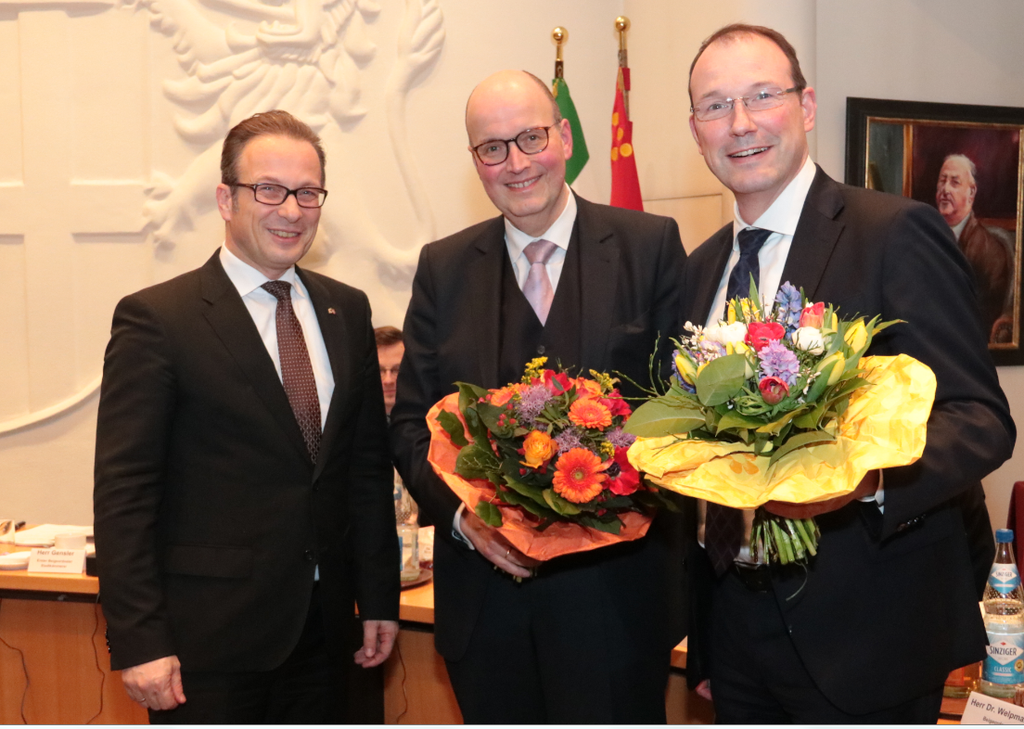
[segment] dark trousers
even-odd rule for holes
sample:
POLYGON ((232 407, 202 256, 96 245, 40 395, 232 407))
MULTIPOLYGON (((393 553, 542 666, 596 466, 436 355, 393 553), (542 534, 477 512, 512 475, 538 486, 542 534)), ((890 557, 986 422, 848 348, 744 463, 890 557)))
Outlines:
MULTIPOLYGON (((715 586, 712 605, 710 650, 711 662, 710 678, 717 723, 742 724, 794 723, 801 724, 936 724, 941 704, 942 685, 925 695, 884 711, 853 715, 840 710, 823 695, 804 666, 787 632, 785 620, 772 590, 762 592, 752 591, 730 570, 715 586)), ((844 657, 836 655, 835 660, 840 664, 844 657)))
POLYGON ((302 634, 296 646, 284 663, 271 671, 259 672, 223 672, 183 671, 182 678, 186 702, 170 711, 149 711, 150 724, 296 724, 343 723, 346 715, 345 678, 341 671, 328 657, 324 633, 324 620, 318 586, 314 587, 310 607, 302 634))
POLYGON ((480 617, 464 657, 445 663, 466 724, 514 723, 603 724, 612 723, 665 724, 665 698, 671 647, 645 645, 634 639, 637 624, 645 620, 644 614, 621 616, 608 599, 596 567, 561 571, 518 583, 507 576, 496 573, 490 582, 480 617))

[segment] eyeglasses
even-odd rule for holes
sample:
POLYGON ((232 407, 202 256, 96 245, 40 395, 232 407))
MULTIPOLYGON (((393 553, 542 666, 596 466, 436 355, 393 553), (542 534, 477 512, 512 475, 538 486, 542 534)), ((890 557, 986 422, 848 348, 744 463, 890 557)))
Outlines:
POLYGON ((779 107, 784 103, 784 98, 787 94, 797 91, 799 87, 794 87, 787 89, 781 89, 777 87, 766 87, 751 95, 732 98, 714 98, 703 100, 699 106, 690 108, 690 112, 694 114, 698 121, 711 121, 726 117, 733 111, 734 106, 737 101, 742 101, 746 109, 753 112, 767 110, 779 107))
POLYGON ((269 205, 279 205, 284 203, 289 195, 294 195, 298 206, 305 208, 318 208, 322 207, 326 199, 328 192, 322 188, 306 187, 295 189, 289 189, 281 185, 269 183, 246 184, 242 183, 232 183, 231 187, 243 187, 253 190, 255 201, 269 205))
POLYGON ((473 152, 484 166, 493 166, 505 162, 509 153, 510 143, 514 143, 525 155, 535 155, 545 150, 549 142, 549 130, 557 125, 553 124, 548 126, 527 129, 521 132, 513 138, 505 140, 490 140, 472 148, 473 152))

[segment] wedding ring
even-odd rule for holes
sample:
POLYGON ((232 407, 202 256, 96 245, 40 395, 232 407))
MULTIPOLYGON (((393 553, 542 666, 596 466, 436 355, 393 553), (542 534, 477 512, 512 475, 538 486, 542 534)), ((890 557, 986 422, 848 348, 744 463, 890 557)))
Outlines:
POLYGON ((505 558, 508 559, 510 554, 510 547, 506 552, 505 558))

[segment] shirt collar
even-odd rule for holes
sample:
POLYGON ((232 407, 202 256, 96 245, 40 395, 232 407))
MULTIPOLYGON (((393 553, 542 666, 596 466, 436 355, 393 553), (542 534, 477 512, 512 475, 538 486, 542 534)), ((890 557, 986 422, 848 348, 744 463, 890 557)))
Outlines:
POLYGON ((564 185, 568 191, 567 202, 561 214, 551 226, 539 236, 531 236, 515 227, 506 216, 504 220, 505 226, 506 240, 510 248, 512 261, 515 261, 523 252, 528 244, 539 239, 545 239, 550 241, 563 251, 567 250, 577 212, 577 203, 571 189, 564 185))
MULTIPOLYGON (((251 266, 230 251, 226 245, 221 245, 219 257, 222 267, 241 297, 246 297, 254 291, 261 288, 263 284, 270 280, 266 275, 251 266)), ((292 266, 278 279, 292 284, 293 293, 297 291, 300 295, 305 295, 305 291, 296 275, 294 266, 292 266)))
POLYGON ((816 167, 809 155, 798 174, 786 187, 766 211, 754 223, 747 223, 741 217, 738 207, 734 202, 734 238, 739 231, 751 226, 768 230, 787 236, 794 236, 806 198, 816 173, 816 167))

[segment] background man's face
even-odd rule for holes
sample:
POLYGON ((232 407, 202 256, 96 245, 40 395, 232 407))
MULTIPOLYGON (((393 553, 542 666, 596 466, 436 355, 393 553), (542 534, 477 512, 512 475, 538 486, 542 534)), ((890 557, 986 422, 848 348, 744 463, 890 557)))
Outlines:
MULTIPOLYGON (((572 155, 572 140, 568 122, 564 120, 549 130, 549 141, 545 151, 532 155, 523 154, 514 143, 510 143, 509 156, 503 164, 485 166, 473 155, 479 177, 490 200, 514 226, 531 235, 541 235, 558 217, 564 208, 568 194, 564 185, 566 160, 572 155)), ((493 140, 505 140, 513 138, 526 129, 544 127, 553 124, 554 112, 550 101, 532 79, 518 72, 502 72, 482 82, 472 94, 467 109, 467 130, 471 147, 493 140)))
POLYGON ((936 204, 939 211, 948 224, 952 227, 959 223, 971 212, 976 192, 976 183, 968 165, 961 159, 954 158, 945 161, 940 171, 937 184, 936 199, 936 204))
POLYGON ((400 342, 390 345, 377 347, 381 378, 384 394, 386 412, 390 414, 395 403, 397 378, 400 364, 404 354, 404 343, 400 342))
MULTIPOLYGON (((320 208, 301 208, 292 194, 280 205, 269 205, 257 202, 251 189, 229 187, 221 183, 217 189, 218 208, 226 224, 226 245, 232 253, 270 278, 277 279, 306 253, 314 240, 321 212, 320 208)), ((246 145, 238 159, 237 168, 238 181, 245 184, 272 183, 283 185, 289 189, 322 186, 319 158, 311 143, 283 136, 269 135, 254 138, 246 145)))
MULTIPOLYGON (((730 116, 702 123, 690 116, 691 131, 709 168, 723 184, 735 193, 741 214, 746 222, 752 223, 765 211, 800 170, 808 154, 806 133, 813 128, 816 109, 814 89, 806 88, 802 95, 790 94, 784 97, 784 103, 777 108, 749 113, 741 101, 736 103, 730 116)), ((694 106, 709 98, 734 98, 751 95, 766 87, 791 88, 793 83, 789 61, 779 47, 766 38, 755 35, 742 35, 718 40, 707 48, 696 63, 690 82, 694 106)))

